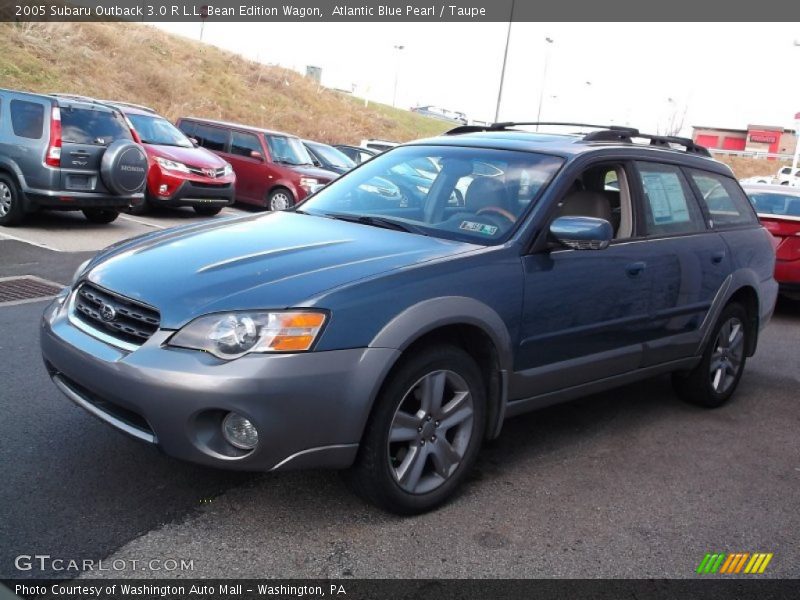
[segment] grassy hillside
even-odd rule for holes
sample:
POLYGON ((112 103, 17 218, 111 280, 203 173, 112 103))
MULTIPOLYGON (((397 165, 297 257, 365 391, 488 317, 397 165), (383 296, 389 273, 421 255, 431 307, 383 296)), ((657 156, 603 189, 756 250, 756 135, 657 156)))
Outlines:
POLYGON ((784 161, 759 159, 747 157, 715 155, 714 158, 729 165, 739 179, 757 176, 774 176, 781 167, 791 165, 791 161, 784 161))
POLYGON ((375 103, 364 109, 363 101, 321 87, 292 71, 258 64, 232 53, 166 33, 152 27, 138 24, 100 23, 1 23, 0 28, 0 87, 45 92, 65 92, 143 104, 152 107, 170 119, 190 115, 235 121, 284 131, 330 143, 353 143, 367 137, 404 141, 439 134, 449 126, 445 123, 375 103))

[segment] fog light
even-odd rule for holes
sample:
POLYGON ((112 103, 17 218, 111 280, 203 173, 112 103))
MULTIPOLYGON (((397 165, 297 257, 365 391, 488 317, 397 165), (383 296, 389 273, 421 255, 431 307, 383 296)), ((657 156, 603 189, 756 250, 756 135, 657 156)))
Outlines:
POLYGON ((251 421, 239 414, 234 412, 230 412, 225 417, 222 424, 222 429, 223 437, 232 445, 237 448, 244 450, 251 450, 256 447, 258 440, 258 431, 251 421))
POLYGON ((159 187, 159 194, 162 195, 167 195, 168 193, 168 185, 164 184, 159 187))

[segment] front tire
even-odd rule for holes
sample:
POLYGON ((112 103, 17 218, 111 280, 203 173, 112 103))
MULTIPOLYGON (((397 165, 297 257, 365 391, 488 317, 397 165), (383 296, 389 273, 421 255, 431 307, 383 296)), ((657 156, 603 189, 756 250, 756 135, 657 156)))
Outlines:
POLYGON ((281 211, 286 210, 294 206, 294 198, 291 192, 284 188, 276 188, 269 193, 267 200, 267 208, 271 211, 281 211))
POLYGON ((4 175, 0 175, 0 225, 5 226, 15 226, 20 224, 24 219, 25 213, 21 195, 19 190, 15 182, 11 178, 4 175))
POLYGON ((119 211, 104 209, 83 209, 82 211, 86 219, 92 223, 103 224, 108 224, 116 220, 119 215, 119 211))
POLYGON ((484 436, 486 417, 486 398, 480 368, 466 352, 456 346, 442 345, 425 349, 407 358, 390 376, 378 398, 366 428, 355 466, 344 475, 356 493, 364 499, 390 512, 406 515, 426 512, 444 503, 461 484, 475 462, 484 436))
POLYGON ((747 313, 743 306, 737 303, 730 303, 722 312, 716 323, 700 362, 693 370, 687 373, 674 373, 672 377, 673 385, 679 396, 688 402, 707 408, 716 408, 726 403, 735 391, 743 373, 747 357, 745 352, 749 346, 751 332, 747 313))

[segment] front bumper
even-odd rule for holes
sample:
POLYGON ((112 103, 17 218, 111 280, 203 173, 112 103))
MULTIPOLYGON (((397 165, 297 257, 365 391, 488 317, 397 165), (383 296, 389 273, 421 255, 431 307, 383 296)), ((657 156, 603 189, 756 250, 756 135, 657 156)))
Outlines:
POLYGON ((173 332, 160 330, 134 352, 123 351, 75 327, 68 318, 68 304, 62 295, 44 313, 40 334, 43 359, 57 386, 76 403, 109 424, 137 438, 157 445, 166 453, 177 458, 216 467, 260 471, 282 468, 319 467, 344 468, 352 464, 376 391, 399 351, 379 347, 280 355, 252 354, 227 363, 202 352, 164 347, 166 341, 173 332), (235 449, 222 439, 219 428, 222 417, 229 411, 235 411, 248 417, 259 430, 259 445, 249 453, 235 449))
POLYGON ((169 196, 158 195, 158 190, 149 190, 148 199, 153 205, 162 206, 216 206, 223 207, 233 205, 235 198, 235 183, 213 184, 205 184, 189 180, 185 180, 175 188, 169 187, 173 190, 169 196))

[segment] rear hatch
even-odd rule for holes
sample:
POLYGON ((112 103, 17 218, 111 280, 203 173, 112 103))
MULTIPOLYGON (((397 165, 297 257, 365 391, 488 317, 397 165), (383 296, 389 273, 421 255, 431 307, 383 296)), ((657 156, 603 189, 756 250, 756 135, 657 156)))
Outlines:
POLYGON ((85 192, 109 193, 100 176, 101 161, 108 145, 119 139, 133 140, 130 130, 122 114, 106 106, 78 102, 74 103, 61 102, 60 107, 62 134, 62 145, 61 162, 62 174, 61 181, 63 190, 85 192))

